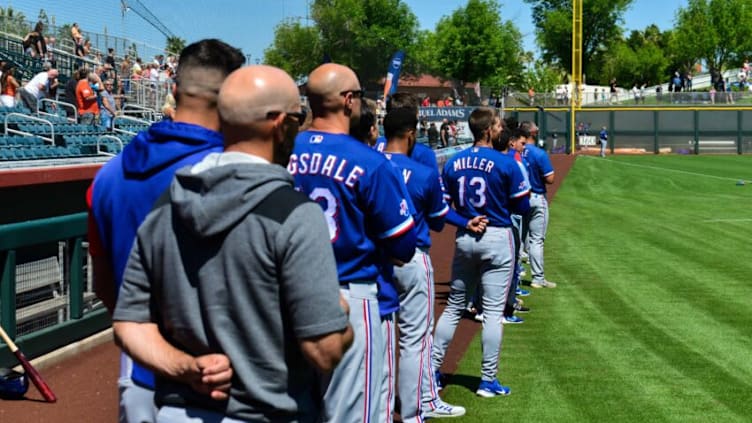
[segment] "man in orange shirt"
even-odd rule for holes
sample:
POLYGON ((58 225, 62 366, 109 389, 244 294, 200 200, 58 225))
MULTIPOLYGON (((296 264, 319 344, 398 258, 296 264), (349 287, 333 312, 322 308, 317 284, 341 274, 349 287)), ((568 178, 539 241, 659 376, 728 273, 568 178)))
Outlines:
POLYGON ((80 80, 76 87, 76 99, 79 116, 79 124, 92 125, 98 124, 99 114, 99 107, 97 99, 97 92, 101 90, 102 86, 101 82, 95 73, 91 72, 86 78, 80 80))

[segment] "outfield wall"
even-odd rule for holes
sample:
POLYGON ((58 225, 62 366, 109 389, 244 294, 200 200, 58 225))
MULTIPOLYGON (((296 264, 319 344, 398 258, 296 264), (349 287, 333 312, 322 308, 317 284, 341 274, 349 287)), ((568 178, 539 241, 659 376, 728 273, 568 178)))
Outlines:
MULTIPOLYGON (((576 112, 575 129, 582 123, 590 130, 581 130, 574 147, 576 151, 591 150, 597 146, 597 138, 602 126, 607 126, 609 137, 609 147, 612 152, 638 153, 703 154, 739 154, 752 153, 752 108, 682 108, 657 107, 649 108, 588 109, 576 112)), ((507 110, 505 114, 515 116, 519 121, 530 120, 536 122, 540 129, 540 137, 550 152, 571 152, 571 117, 569 109, 535 109, 527 108, 507 110)))

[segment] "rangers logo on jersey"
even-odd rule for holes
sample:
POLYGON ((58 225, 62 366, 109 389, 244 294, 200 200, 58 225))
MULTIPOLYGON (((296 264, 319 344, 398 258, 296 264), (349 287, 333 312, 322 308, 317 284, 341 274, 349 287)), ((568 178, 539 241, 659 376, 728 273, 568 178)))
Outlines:
POLYGON ((409 216, 410 214, 409 207, 406 199, 402 199, 402 201, 400 203, 400 215, 405 216, 409 216))

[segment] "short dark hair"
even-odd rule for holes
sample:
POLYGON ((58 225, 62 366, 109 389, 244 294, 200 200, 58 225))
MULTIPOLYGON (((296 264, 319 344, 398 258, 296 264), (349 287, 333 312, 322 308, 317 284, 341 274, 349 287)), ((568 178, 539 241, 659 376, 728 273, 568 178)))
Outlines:
POLYGON ((231 73, 242 66, 245 60, 241 50, 231 46, 218 39, 205 39, 188 45, 181 51, 175 79, 176 81, 178 95, 175 100, 179 101, 180 94, 193 93, 195 88, 217 96, 221 84, 217 85, 216 81, 212 81, 215 86, 210 86, 206 80, 206 75, 211 75, 212 71, 219 72, 223 79, 231 73))
POLYGON ((487 107, 479 107, 472 111, 468 119, 468 124, 475 141, 480 140, 484 132, 492 126, 496 117, 496 112, 493 108, 487 107))
POLYGON ((389 140, 395 137, 400 137, 405 135, 407 131, 416 129, 418 121, 416 114, 409 108, 405 107, 399 107, 387 112, 383 122, 385 137, 389 140))
POLYGON ((419 110, 419 100, 417 96, 411 93, 403 92, 397 92, 389 97, 387 102, 386 107, 387 112, 399 108, 407 108, 413 111, 413 113, 417 115, 419 110))
POLYGON ((517 119, 513 116, 509 116, 503 120, 506 128, 513 129, 515 129, 519 127, 519 123, 517 119))
POLYGON ((371 106, 369 101, 362 101, 361 108, 360 119, 357 125, 354 125, 350 130, 350 135, 362 142, 367 143, 371 129, 376 123, 376 118, 375 111, 371 106))

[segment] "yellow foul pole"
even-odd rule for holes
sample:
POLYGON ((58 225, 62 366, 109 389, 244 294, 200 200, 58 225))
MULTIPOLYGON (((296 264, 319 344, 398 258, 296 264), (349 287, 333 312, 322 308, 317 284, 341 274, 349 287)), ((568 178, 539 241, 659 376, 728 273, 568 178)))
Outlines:
POLYGON ((575 153, 576 137, 576 113, 580 108, 581 104, 582 88, 582 0, 572 0, 573 5, 572 24, 572 67, 571 71, 572 79, 572 93, 570 97, 570 122, 571 152, 575 153))

